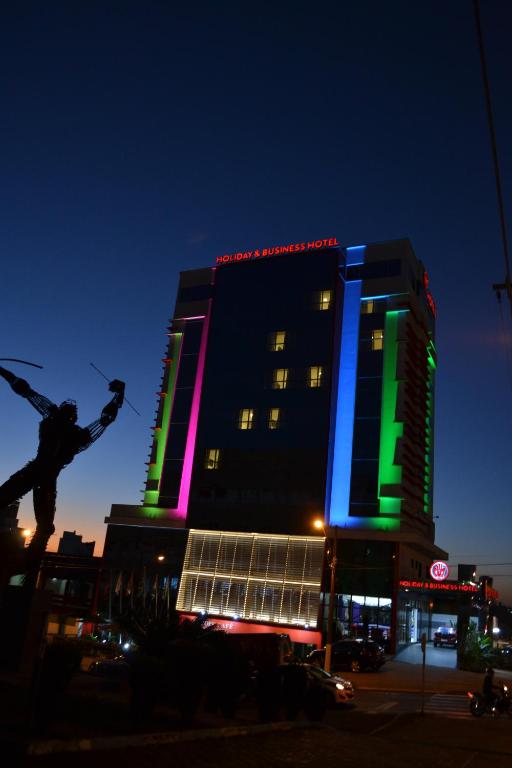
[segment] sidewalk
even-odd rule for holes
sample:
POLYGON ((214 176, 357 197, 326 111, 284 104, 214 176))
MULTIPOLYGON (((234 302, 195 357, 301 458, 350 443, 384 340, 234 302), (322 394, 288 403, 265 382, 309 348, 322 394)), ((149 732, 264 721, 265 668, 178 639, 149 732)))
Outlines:
MULTIPOLYGON (((344 677, 352 681, 356 689, 395 692, 420 692, 422 684, 422 665, 393 660, 387 662, 378 672, 353 674, 349 673, 339 673, 344 677)), ((465 694, 470 690, 481 690, 484 674, 436 666, 425 665, 425 691, 431 693, 465 694)), ((507 685, 512 685, 512 671, 497 670, 495 676, 497 681, 506 681, 507 685)))
MULTIPOLYGON (((72 762, 73 768, 89 768, 93 760, 95 768, 111 768, 113 762, 132 768, 166 768, 170 765, 187 765, 191 768, 256 768, 282 768, 286 766, 303 766, 307 768, 378 768, 430 768, 435 764, 449 768, 460 768, 484 761, 487 768, 510 768, 512 761, 512 746, 508 721, 449 721, 439 718, 404 715, 399 717, 389 717, 379 726, 367 732, 351 732, 305 722, 294 724, 281 723, 281 727, 256 726, 245 729, 244 735, 221 733, 206 741, 195 733, 193 740, 164 741, 166 734, 161 734, 162 740, 123 746, 118 743, 114 751, 106 746, 98 751, 63 752, 24 758, 20 765, 27 768, 67 768, 72 762)), ((382 723, 382 719, 369 717, 368 724, 382 723)))

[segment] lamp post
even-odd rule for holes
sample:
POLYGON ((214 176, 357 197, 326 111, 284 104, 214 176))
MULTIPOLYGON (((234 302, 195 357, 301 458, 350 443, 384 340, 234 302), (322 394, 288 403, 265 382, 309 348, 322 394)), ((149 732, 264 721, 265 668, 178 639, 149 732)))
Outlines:
POLYGON ((332 538, 332 544, 328 544, 331 548, 327 553, 330 572, 330 591, 328 612, 326 646, 324 664, 324 670, 330 673, 331 667, 333 636, 333 629, 334 609, 336 578, 337 554, 337 526, 334 526, 334 536, 328 537, 322 520, 314 520, 314 527, 320 530, 322 530, 327 539, 332 538))

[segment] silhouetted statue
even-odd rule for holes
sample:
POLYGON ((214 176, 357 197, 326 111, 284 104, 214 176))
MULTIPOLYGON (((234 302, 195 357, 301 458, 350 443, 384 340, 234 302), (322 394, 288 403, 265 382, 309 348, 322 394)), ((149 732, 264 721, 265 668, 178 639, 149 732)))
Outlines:
POLYGON ((39 427, 39 445, 36 457, 15 473, 0 487, 0 510, 33 490, 33 503, 36 522, 36 531, 26 552, 28 569, 38 568, 49 538, 55 530, 53 523, 55 514, 56 490, 57 477, 63 468, 70 463, 78 453, 86 449, 102 435, 105 430, 116 418, 119 408, 123 405, 125 384, 117 379, 109 383, 109 390, 115 394, 110 402, 103 408, 100 418, 84 428, 77 425, 77 407, 74 401, 66 400, 58 406, 42 395, 32 390, 28 382, 0 366, 0 374, 11 386, 15 393, 28 400, 43 417, 39 427))

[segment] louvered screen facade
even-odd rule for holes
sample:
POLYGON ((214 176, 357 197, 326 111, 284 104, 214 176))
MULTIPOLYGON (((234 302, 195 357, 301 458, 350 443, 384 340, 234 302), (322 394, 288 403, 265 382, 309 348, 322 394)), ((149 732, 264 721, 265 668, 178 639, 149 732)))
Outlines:
POLYGON ((178 610, 195 613, 205 612, 209 614, 265 622, 316 627, 318 619, 324 545, 324 538, 318 537, 290 536, 196 530, 190 530, 177 602, 178 610))

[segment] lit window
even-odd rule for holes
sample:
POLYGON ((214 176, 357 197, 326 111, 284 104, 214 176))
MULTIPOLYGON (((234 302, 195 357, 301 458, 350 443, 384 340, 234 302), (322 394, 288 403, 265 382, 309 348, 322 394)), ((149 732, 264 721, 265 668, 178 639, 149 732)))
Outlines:
POLYGON ((286 337, 286 331, 277 331, 269 335, 269 347, 270 351, 283 351, 285 347, 286 337))
POLYGON ((324 370, 323 366, 313 366, 308 369, 308 377, 307 381, 308 387, 313 388, 317 388, 322 386, 322 382, 324 370))
POLYGON ((242 430, 248 430, 253 429, 255 412, 254 409, 242 409, 239 413, 238 428, 242 430))
POLYGON ((209 470, 215 470, 219 469, 220 463, 220 449, 207 449, 205 459, 205 468, 209 470))
POLYGON ((288 369, 274 369, 273 374, 272 389, 283 389, 287 388, 288 374, 288 369))
POLYGON ((372 314, 375 310, 375 305, 373 300, 369 300, 365 301, 362 301, 361 306, 361 314, 372 314))
POLYGON ((315 292, 314 308, 320 310, 329 310, 331 306, 332 296, 332 290, 323 290, 315 292))
POLYGON ((383 345, 384 333, 382 329, 372 331, 372 335, 371 344, 373 351, 378 351, 383 349, 383 345))
POLYGON ((268 414, 268 429, 273 430, 280 428, 280 408, 270 408, 268 414))

